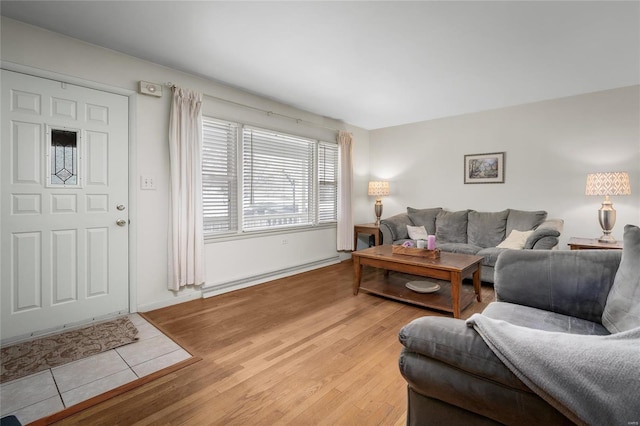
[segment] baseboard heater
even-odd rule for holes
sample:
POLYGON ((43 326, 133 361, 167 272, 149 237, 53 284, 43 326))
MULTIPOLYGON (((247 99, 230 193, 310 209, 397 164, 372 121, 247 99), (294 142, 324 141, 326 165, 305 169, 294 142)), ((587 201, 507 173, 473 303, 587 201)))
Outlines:
POLYGON ((202 288, 202 297, 205 298, 263 283, 276 277, 281 278, 314 269, 339 263, 339 256, 333 256, 331 257, 291 267, 273 271, 245 278, 208 286, 202 288))

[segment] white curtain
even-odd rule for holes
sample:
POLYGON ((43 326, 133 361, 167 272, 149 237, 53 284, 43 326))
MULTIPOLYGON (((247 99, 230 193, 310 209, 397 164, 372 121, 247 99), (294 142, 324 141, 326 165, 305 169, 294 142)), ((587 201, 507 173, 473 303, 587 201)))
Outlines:
POLYGON ((337 250, 353 250, 353 235, 354 229, 352 207, 353 175, 353 162, 352 158, 353 144, 353 139, 351 133, 340 131, 338 136, 339 154, 339 177, 337 209, 337 250))
POLYGON ((169 132, 169 138, 171 173, 170 213, 169 228, 168 289, 176 291, 187 285, 201 285, 205 282, 202 194, 201 158, 202 154, 202 117, 201 112, 202 94, 185 89, 174 87, 171 109, 169 132))

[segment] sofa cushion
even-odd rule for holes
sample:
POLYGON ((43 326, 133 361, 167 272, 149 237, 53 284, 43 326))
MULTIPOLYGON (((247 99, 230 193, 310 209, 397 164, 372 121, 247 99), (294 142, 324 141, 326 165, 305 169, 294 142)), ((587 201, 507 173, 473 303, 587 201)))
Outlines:
POLYGON ((436 241, 444 243, 467 243, 468 210, 464 210, 454 212, 442 211, 437 214, 436 219, 436 241))
POLYGON ((425 226, 426 231, 430 235, 435 235, 436 231, 436 227, 435 222, 437 214, 442 211, 442 208, 438 208, 416 209, 411 207, 407 207, 407 213, 414 225, 425 226))
POLYGON ((528 239, 534 232, 533 230, 529 231, 520 231, 513 229, 507 238, 495 247, 502 248, 519 250, 524 248, 526 243, 528 239))
POLYGON ((409 237, 407 229, 407 225, 413 225, 408 215, 404 214, 399 214, 390 217, 386 219, 381 220, 381 224, 385 224, 391 232, 393 241, 404 239, 408 239, 409 237))
POLYGON ((504 302, 492 302, 482 311, 482 315, 498 320, 502 320, 514 325, 552 332, 558 332, 587 335, 606 335, 610 334, 605 327, 595 322, 575 317, 527 306, 504 302))
POLYGON ((468 213, 468 218, 467 241, 470 243, 484 248, 497 246, 500 242, 504 240, 507 220, 509 210, 497 212, 478 212, 471 209, 468 213))
POLYGON ((506 226, 506 235, 510 234, 512 230, 526 231, 535 229, 544 222, 547 216, 547 211, 526 211, 509 209, 509 213, 506 226))
POLYGON ((633 225, 626 225, 624 229, 622 259, 606 302, 602 317, 603 325, 612 333, 622 332, 640 326, 640 228, 633 225))
MULTIPOLYGON (((499 255, 509 249, 494 247, 489 247, 487 248, 483 248, 476 253, 474 253, 478 256, 482 256, 483 260, 482 264, 486 266, 495 266, 497 260, 499 255)), ((484 274, 483 277, 484 279, 484 274)))
POLYGON ((442 251, 453 253, 474 255, 484 248, 478 246, 466 243, 437 243, 436 247, 442 251))

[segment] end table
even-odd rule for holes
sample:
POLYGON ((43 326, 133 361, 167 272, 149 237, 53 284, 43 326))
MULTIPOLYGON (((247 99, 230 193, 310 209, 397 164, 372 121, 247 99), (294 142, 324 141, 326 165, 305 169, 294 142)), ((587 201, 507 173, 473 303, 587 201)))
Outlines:
POLYGON ((592 239, 584 238, 580 238, 572 237, 568 243, 570 250, 586 250, 590 249, 609 250, 620 250, 624 248, 622 242, 608 243, 599 242, 597 238, 592 239))
POLYGON ((374 223, 370 223, 366 224, 362 224, 354 225, 354 247, 353 245, 354 252, 357 248, 357 244, 358 236, 359 233, 374 235, 375 246, 380 245, 380 232, 379 227, 374 223))

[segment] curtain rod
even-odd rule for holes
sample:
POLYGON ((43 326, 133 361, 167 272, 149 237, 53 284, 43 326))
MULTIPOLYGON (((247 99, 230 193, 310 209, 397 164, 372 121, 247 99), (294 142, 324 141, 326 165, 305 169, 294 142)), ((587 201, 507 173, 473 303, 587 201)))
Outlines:
MULTIPOLYGON (((203 96, 223 102, 244 108, 252 110, 259 112, 264 113, 268 116, 274 116, 287 119, 294 121, 298 124, 306 124, 315 127, 334 131, 339 133, 340 129, 335 128, 322 125, 306 120, 301 119, 283 114, 267 110, 226 99, 204 93, 203 96)), ((166 86, 172 89, 179 87, 170 82, 166 82, 166 86)))

